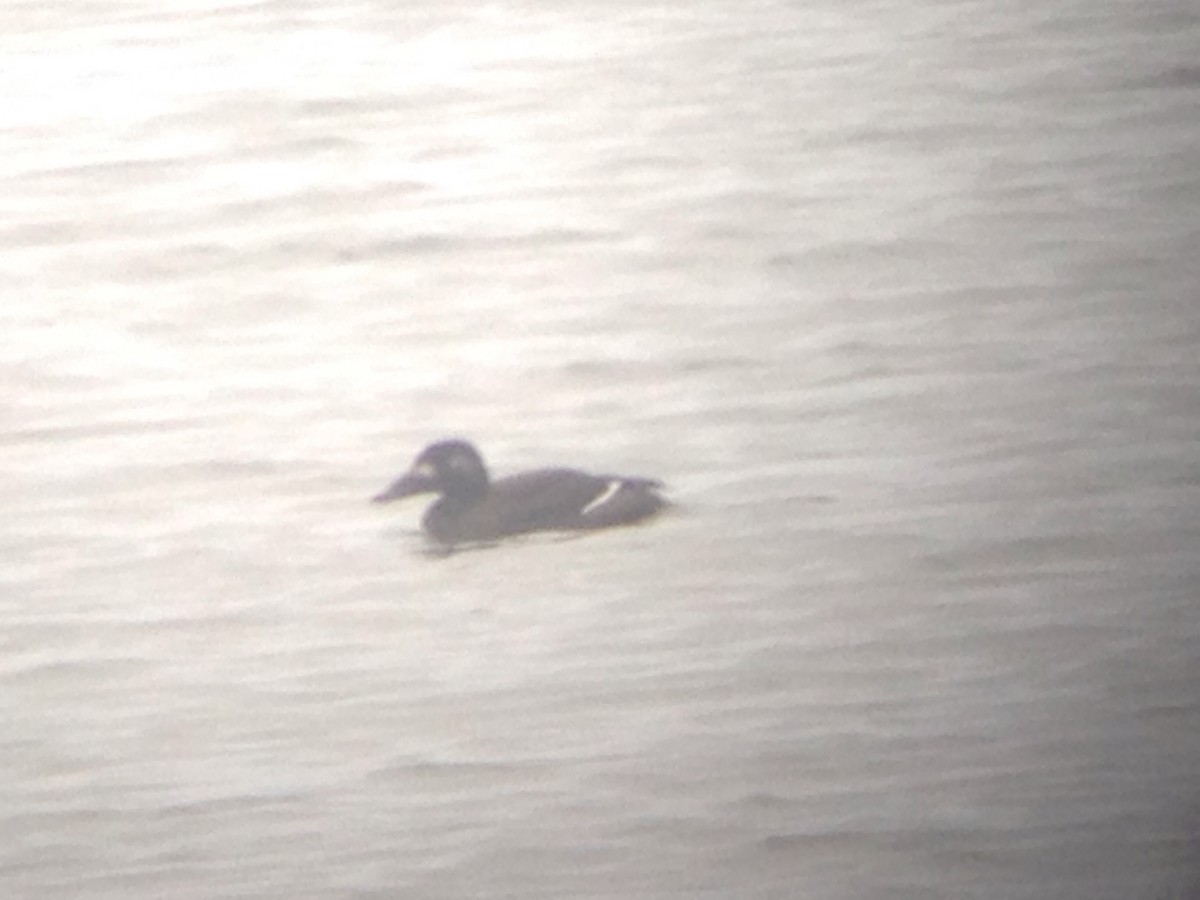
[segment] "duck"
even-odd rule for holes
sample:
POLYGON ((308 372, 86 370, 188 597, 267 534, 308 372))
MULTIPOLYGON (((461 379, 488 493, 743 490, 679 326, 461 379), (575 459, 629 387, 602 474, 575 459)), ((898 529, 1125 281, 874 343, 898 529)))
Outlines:
POLYGON ((408 469, 372 498, 372 503, 382 504, 421 494, 439 495, 423 514, 422 529, 434 542, 445 547, 469 543, 491 543, 507 537, 540 531, 587 531, 634 524, 651 518, 668 504, 659 492, 664 484, 651 478, 591 474, 571 468, 543 468, 492 480, 478 450, 468 441, 456 438, 436 441, 423 449, 408 469))

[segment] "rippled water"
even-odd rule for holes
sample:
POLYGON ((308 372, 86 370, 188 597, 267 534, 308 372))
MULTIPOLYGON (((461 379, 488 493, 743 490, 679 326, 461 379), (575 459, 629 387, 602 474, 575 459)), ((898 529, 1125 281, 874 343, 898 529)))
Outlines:
POLYGON ((915 3, 811 6, 765 1, 745 4, 224 4, 14 4, 1 13, 3 144, 0 489, 0 887, 5 897, 287 897, 1191 898, 1196 892, 1200 487, 1200 186, 1195 163, 1200 117, 1200 18, 1178 5, 915 3), (539 538, 433 559, 416 531, 422 504, 380 509, 365 502, 430 439, 469 435, 500 474, 551 463, 664 478, 677 507, 654 524, 575 539, 539 538))

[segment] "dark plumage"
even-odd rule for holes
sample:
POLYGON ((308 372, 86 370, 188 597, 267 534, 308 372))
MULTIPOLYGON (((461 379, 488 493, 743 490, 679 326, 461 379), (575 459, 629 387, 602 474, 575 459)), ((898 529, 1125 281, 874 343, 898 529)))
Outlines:
POLYGON ((460 440, 442 440, 425 448, 406 472, 372 500, 378 504, 422 493, 439 494, 421 520, 426 533, 444 545, 495 540, 512 535, 545 530, 590 530, 635 523, 653 515, 667 504, 657 492, 662 483, 652 479, 590 474, 567 468, 539 469, 492 481, 478 452, 470 443, 460 440))

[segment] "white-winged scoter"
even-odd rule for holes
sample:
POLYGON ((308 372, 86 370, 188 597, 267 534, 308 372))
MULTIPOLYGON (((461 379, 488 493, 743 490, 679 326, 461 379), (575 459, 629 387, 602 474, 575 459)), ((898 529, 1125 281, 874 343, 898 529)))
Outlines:
POLYGON ((479 453, 469 442, 457 440, 441 440, 426 447, 406 472, 373 499, 377 504, 425 493, 440 495, 422 516, 423 529, 442 545, 493 541, 514 535, 537 531, 592 530, 637 523, 659 512, 667 503, 657 492, 663 485, 654 479, 608 475, 594 475, 568 468, 548 468, 526 472, 492 481, 479 453))

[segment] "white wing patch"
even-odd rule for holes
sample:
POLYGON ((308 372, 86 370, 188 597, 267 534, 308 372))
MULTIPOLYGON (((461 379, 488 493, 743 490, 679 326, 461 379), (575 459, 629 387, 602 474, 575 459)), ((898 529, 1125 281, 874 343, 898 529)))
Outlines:
POLYGON ((606 503, 624 486, 625 482, 620 479, 611 479, 607 484, 601 493, 580 510, 580 515, 586 515, 590 512, 602 506, 606 503))

